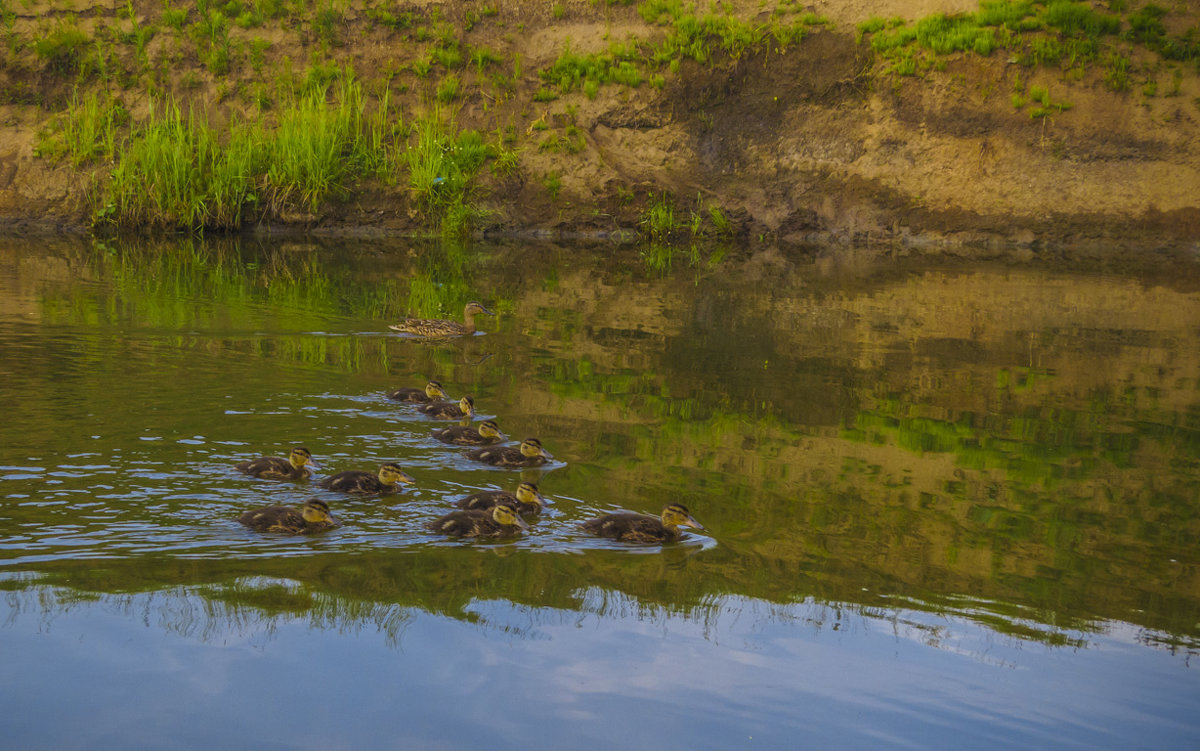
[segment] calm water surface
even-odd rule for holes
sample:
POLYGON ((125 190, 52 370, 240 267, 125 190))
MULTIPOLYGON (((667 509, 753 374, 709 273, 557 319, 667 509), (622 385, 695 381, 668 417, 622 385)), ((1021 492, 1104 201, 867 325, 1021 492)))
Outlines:
POLYGON ((3 748, 924 748, 1195 748, 1200 741, 1200 424, 1200 260, 1186 255, 962 262, 855 251, 741 249, 660 256, 617 247, 246 244, 180 242, 146 245, 3 240, 0 247, 0 732, 3 748), (386 391, 435 378, 516 439, 539 436, 556 462, 527 473, 478 466, 428 435, 442 424, 384 398, 386 391), (523 478, 537 481, 552 505, 520 540, 462 542, 433 537, 421 525, 476 488, 513 488, 523 478), (231 469, 236 460, 308 446, 326 474, 398 461, 418 483, 391 497, 352 498, 301 483, 254 480, 231 469), (611 509, 655 513, 682 500, 706 527, 671 545, 626 546, 583 536, 576 524, 611 509), (244 509, 323 497, 344 526, 317 537, 254 534, 234 521, 244 509), (455 316, 473 298, 497 311, 474 337, 431 344, 395 335, 385 324, 405 314, 455 316))

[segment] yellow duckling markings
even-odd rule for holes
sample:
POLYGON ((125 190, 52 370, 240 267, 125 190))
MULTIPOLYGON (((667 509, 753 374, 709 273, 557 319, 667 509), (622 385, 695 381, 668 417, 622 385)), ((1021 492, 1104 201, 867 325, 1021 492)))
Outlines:
POLYGON ((324 479, 317 483, 319 487, 354 494, 394 493, 400 486, 415 483, 415 478, 403 471, 396 463, 386 463, 381 465, 377 474, 359 470, 343 471, 324 479))
POLYGON ((263 479, 304 479, 312 475, 312 471, 308 467, 319 467, 312 459, 310 451, 306 447, 298 446, 292 449, 287 459, 276 457, 262 457, 237 463, 234 468, 246 474, 263 479))
POLYGON ((419 407, 419 412, 436 419, 469 419, 474 416, 474 402, 472 396, 463 396, 457 403, 442 401, 419 407))
POLYGON ((458 508, 468 510, 489 510, 499 505, 507 505, 522 514, 536 514, 541 512, 545 505, 545 500, 535 483, 525 481, 519 484, 515 492, 501 491, 497 490, 477 492, 458 500, 455 504, 458 508))
POLYGON ((408 387, 396 389, 387 393, 387 397, 395 401, 426 404, 440 400, 449 399, 448 394, 439 382, 430 380, 423 389, 412 388, 408 387))
POLYGON ((434 429, 431 433, 432 437, 444 443, 475 446, 488 445, 502 441, 505 437, 494 420, 485 420, 475 428, 469 425, 459 425, 446 428, 434 429))
POLYGON ((330 514, 329 507, 324 501, 314 499, 309 501, 299 510, 287 506, 275 505, 247 511, 238 517, 239 522, 257 531, 286 534, 308 534, 325 531, 339 525, 338 521, 330 514))
POLYGON ((538 438, 527 438, 517 447, 502 447, 478 449, 467 452, 466 456, 470 459, 494 466, 503 467, 530 467, 539 466, 548 462, 551 458, 546 452, 538 438))
POLYGON ((433 532, 454 537, 507 537, 514 536, 530 527, 521 517, 514 508, 506 505, 496 505, 490 511, 470 510, 452 512, 425 524, 426 528, 433 532))
POLYGON ((682 534, 679 527, 704 528, 691 515, 687 508, 681 504, 669 504, 663 511, 660 517, 634 513, 620 513, 610 514, 589 520, 580 525, 584 531, 594 535, 629 542, 667 542, 680 540, 682 534))

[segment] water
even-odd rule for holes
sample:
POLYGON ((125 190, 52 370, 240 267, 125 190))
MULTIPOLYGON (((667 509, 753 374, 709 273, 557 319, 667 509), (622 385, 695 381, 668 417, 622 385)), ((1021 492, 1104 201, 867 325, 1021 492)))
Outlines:
POLYGON ((669 268, 654 268, 632 248, 526 245, 445 248, 366 242, 345 246, 164 243, 149 245, 0 241, 0 614, 1 729, 7 748, 324 748, 797 747, 965 747, 1192 748, 1200 734, 1200 687, 1191 664, 1200 636, 1200 263, 1188 255, 968 261, 853 251, 747 249, 677 255, 669 268), (537 435, 557 461, 526 473, 478 466, 428 435, 436 423, 383 394, 435 378, 515 439, 537 435), (508 488, 534 479, 552 504, 521 539, 499 542, 442 540, 421 525, 476 488, 508 488), (236 460, 310 447, 324 474, 398 461, 418 484, 385 498, 350 498, 302 483, 255 480, 231 470, 236 460), (681 500, 706 527, 671 545, 626 545, 583 536, 577 522, 614 509, 652 513, 681 500), (234 521, 248 507, 325 498, 344 525, 322 536, 257 535, 234 521), (496 310, 475 337, 430 344, 396 336, 384 324, 405 314, 454 316, 472 298, 496 310))

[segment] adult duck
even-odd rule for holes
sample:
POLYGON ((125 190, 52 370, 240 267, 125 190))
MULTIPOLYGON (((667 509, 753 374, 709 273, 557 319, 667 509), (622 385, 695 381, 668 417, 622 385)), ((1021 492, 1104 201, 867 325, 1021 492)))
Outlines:
POLYGON ((665 507, 660 517, 635 513, 619 513, 609 514, 589 520, 580 525, 584 531, 594 535, 629 542, 670 542, 679 540, 682 535, 680 527, 704 528, 691 515, 687 508, 680 504, 671 504, 665 507))
POLYGON ((476 333, 475 316, 482 313, 490 316, 495 315, 480 303, 473 301, 467 303, 463 309, 463 322, 441 319, 405 318, 388 327, 391 329, 425 338, 444 338, 470 335, 476 333))

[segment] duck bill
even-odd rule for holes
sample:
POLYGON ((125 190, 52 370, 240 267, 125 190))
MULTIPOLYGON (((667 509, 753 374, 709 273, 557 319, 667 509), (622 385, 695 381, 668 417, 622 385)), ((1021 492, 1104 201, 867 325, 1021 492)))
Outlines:
POLYGON ((401 473, 397 481, 403 484, 415 484, 415 479, 410 475, 406 473, 401 473))
POLYGON ((703 530, 704 528, 701 524, 692 517, 689 516, 686 521, 682 522, 680 526, 684 526, 697 529, 703 530))
POLYGON ((305 462, 306 466, 317 469, 321 469, 321 465, 314 460, 309 459, 305 462))
POLYGON ((525 530, 529 530, 530 526, 519 514, 515 516, 516 520, 516 524, 520 529, 525 530))

